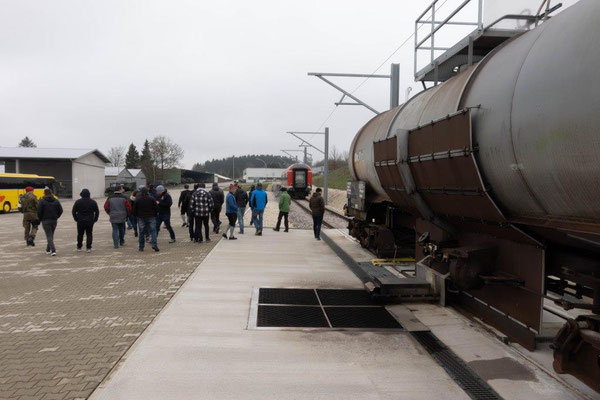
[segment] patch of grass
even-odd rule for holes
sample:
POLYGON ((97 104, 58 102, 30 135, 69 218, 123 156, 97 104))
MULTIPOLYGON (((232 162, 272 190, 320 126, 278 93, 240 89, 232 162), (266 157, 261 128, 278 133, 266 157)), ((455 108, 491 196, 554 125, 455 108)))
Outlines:
MULTIPOLYGON (((347 186, 347 182, 351 179, 348 166, 345 166, 329 172, 329 177, 328 182, 329 188, 339 189, 342 190, 346 190, 347 186)), ((313 177, 313 186, 323 187, 323 181, 324 177, 322 174, 317 176, 313 177)))

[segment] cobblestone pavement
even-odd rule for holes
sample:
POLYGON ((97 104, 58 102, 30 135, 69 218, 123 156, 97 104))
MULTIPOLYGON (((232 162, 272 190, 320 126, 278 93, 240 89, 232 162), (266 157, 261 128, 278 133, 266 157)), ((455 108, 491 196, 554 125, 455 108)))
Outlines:
POLYGON ((55 240, 58 256, 53 258, 45 254, 45 237, 42 231, 38 233, 35 248, 26 247, 22 237, 21 214, 0 215, 0 399, 66 399, 87 398, 216 244, 217 234, 211 243, 195 244, 188 241, 187 228, 182 228, 178 213, 174 211, 172 222, 178 238, 178 243, 168 244, 168 236, 163 228, 159 237, 160 253, 155 253, 148 246, 145 252, 138 252, 136 239, 131 231, 127 231, 126 245, 118 250, 113 248, 108 218, 104 212, 95 227, 93 253, 75 252, 76 227, 70 215, 72 201, 64 201, 65 212, 58 225, 55 240))

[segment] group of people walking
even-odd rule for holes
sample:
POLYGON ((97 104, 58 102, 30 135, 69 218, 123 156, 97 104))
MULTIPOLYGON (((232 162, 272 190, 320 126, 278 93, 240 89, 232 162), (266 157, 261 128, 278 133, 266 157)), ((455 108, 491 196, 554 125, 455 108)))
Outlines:
MULTIPOLYGON (((211 242, 209 221, 213 224, 212 232, 218 234, 221 229, 220 215, 224 204, 228 225, 222 235, 225 239, 236 240, 234 233, 236 226, 239 226, 238 234, 244 234, 244 218, 246 207, 250 206, 251 214, 250 225, 255 226, 255 235, 262 236, 264 212, 268 202, 268 197, 261 183, 251 187, 248 193, 236 183, 230 184, 227 196, 216 182, 208 192, 204 183, 194 185, 192 191, 186 183, 178 201, 183 227, 188 227, 190 240, 197 243, 211 242)), ((163 223, 170 236, 169 244, 176 242, 176 236, 171 224, 172 197, 164 186, 139 186, 127 199, 121 186, 117 188, 104 203, 104 210, 108 214, 112 229, 113 247, 117 249, 125 244, 126 227, 134 230, 134 236, 138 238, 138 251, 144 251, 146 242, 150 243, 152 249, 158 253, 157 236, 163 223)), ((54 233, 63 211, 61 203, 49 188, 44 189, 44 196, 38 200, 32 187, 27 187, 21 199, 21 210, 23 214, 24 238, 28 246, 35 246, 35 239, 40 223, 47 238, 46 253, 55 257, 54 233)), ((83 251, 83 240, 85 235, 85 248, 88 253, 92 251, 94 225, 98 220, 100 212, 97 202, 91 199, 89 189, 83 189, 78 200, 73 204, 72 215, 77 224, 77 251, 83 251)), ((319 187, 310 199, 310 206, 313 216, 315 239, 320 240, 320 233, 325 207, 319 187)), ((291 197, 283 187, 278 202, 279 212, 276 226, 272 229, 279 231, 283 220, 285 233, 289 231, 289 216, 291 197)))

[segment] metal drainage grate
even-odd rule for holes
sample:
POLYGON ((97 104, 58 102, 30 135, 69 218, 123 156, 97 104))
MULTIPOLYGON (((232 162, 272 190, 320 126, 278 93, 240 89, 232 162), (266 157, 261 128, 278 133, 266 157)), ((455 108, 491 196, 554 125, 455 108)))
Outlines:
POLYGON ((324 307, 326 313, 330 323, 333 328, 363 328, 386 329, 402 329, 402 327, 388 311, 383 307, 324 307))
POLYGON ((377 305, 375 301, 371 297, 369 293, 362 289, 356 290, 334 289, 315 289, 323 306, 342 306, 346 305, 350 306, 371 305, 377 305))
POLYGON ((267 306, 259 305, 257 315, 257 327, 300 327, 327 328, 329 325, 321 307, 308 306, 267 306))
POLYGON ((361 329, 403 329, 393 316, 387 312, 384 307, 376 304, 364 290, 324 289, 297 289, 275 288, 261 288, 255 290, 251 307, 252 311, 249 326, 260 328, 274 327, 287 328, 325 328, 348 329, 354 328, 361 329))
POLYGON ((319 305, 319 302, 313 289, 293 289, 271 288, 261 288, 259 292, 259 304, 279 304, 302 305, 319 305))
POLYGON ((436 361, 449 375, 472 399, 479 400, 501 400, 502 398, 468 366, 453 352, 449 349, 432 333, 423 331, 425 332, 410 332, 413 336, 428 352, 436 361))

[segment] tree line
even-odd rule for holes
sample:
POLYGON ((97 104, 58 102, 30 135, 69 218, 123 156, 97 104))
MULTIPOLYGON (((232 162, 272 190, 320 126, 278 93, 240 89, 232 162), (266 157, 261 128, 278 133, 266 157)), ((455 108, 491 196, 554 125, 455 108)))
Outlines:
POLYGON ((191 169, 195 171, 204 171, 211 172, 236 179, 241 178, 245 168, 285 168, 296 162, 292 157, 264 154, 251 154, 253 155, 234 156, 218 159, 214 159, 201 163, 195 163, 191 169))
POLYGON ((128 169, 141 169, 144 174, 148 179, 163 182, 165 181, 165 171, 169 169, 178 167, 184 155, 183 149, 169 138, 165 136, 160 135, 155 137, 150 141, 145 139, 140 153, 134 143, 131 143, 126 151, 124 146, 115 146, 110 148, 107 154, 111 166, 116 167, 124 167, 128 169))

